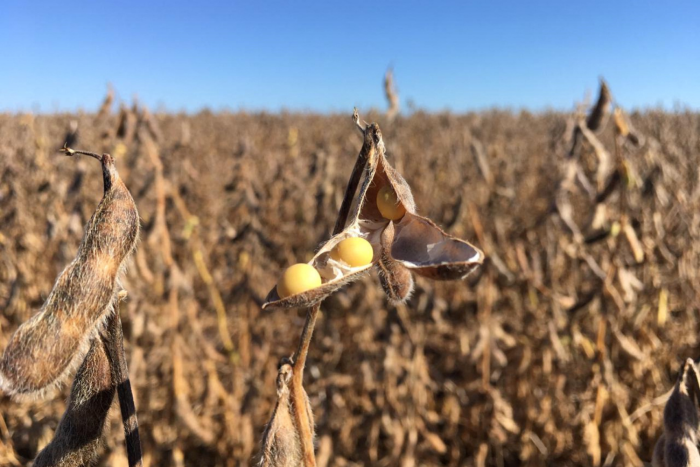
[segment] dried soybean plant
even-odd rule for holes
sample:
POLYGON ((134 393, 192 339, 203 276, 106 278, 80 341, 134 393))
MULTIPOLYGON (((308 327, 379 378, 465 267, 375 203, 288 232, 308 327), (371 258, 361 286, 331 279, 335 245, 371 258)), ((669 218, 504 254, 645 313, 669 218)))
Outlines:
POLYGON ((359 278, 375 266, 380 277, 380 282, 391 302, 398 303, 407 301, 413 289, 412 271, 429 279, 444 280, 462 279, 484 262, 484 254, 472 244, 449 235, 429 219, 418 215, 411 190, 404 178, 388 163, 381 131, 378 124, 362 125, 356 109, 352 117, 363 136, 363 144, 350 177, 331 238, 323 244, 310 262, 293 265, 284 272, 276 287, 269 292, 263 307, 309 307, 298 348, 291 360, 284 359, 278 369, 277 385, 278 401, 263 437, 261 462, 263 466, 315 465, 313 441, 314 433, 313 416, 303 384, 303 372, 313 331, 322 301, 335 291, 359 278))
POLYGON ((69 405, 52 442, 38 456, 35 466, 59 465, 64 466, 92 465, 96 461, 108 410, 116 388, 119 396, 130 466, 141 465, 141 450, 134 404, 126 366, 118 304, 126 294, 119 283, 128 259, 135 248, 139 235, 139 217, 133 198, 119 176, 111 155, 74 150, 65 146, 62 150, 67 156, 84 155, 97 159, 102 164, 104 196, 86 226, 84 236, 74 260, 59 276, 41 310, 18 328, 5 349, 0 365, 0 387, 10 395, 41 397, 64 381, 74 368, 80 365, 72 387, 69 405))
POLYGON ((690 467, 700 466, 700 453, 698 449, 698 432, 699 428, 698 405, 700 401, 700 391, 698 369, 692 359, 687 359, 681 370, 676 384, 665 406, 663 420, 664 431, 658 440, 654 449, 652 467, 690 467))
MULTIPOLYGON (((660 228, 662 216, 656 211, 651 217, 643 212, 662 200, 652 202, 643 199, 654 192, 652 176, 642 183, 638 167, 658 164, 656 151, 660 144, 651 137, 644 138, 632 125, 624 111, 615 101, 607 84, 601 80, 599 96, 587 118, 578 115, 571 134, 572 144, 561 184, 555 194, 554 204, 561 220, 573 235, 573 241, 567 246, 570 255, 584 266, 577 279, 577 287, 585 290, 578 303, 573 303, 572 310, 588 309, 597 321, 595 345, 589 352, 599 363, 590 368, 590 396, 595 406, 581 416, 586 452, 593 465, 602 465, 606 448, 610 460, 619 452, 632 464, 640 459, 631 446, 639 444, 639 429, 629 423, 636 418, 628 415, 617 394, 621 394, 621 388, 611 370, 623 354, 652 367, 640 345, 644 338, 631 338, 625 335, 634 331, 631 315, 637 323, 645 312, 635 310, 636 295, 646 287, 653 290, 663 283, 658 277, 650 284, 645 284, 637 275, 648 281, 651 274, 642 267, 657 268, 655 255, 670 257, 664 245, 666 232, 660 228), (606 420, 604 408, 609 402, 618 406, 619 420, 606 420), (639 224, 653 218, 654 237, 639 224), (612 111, 613 134, 603 134, 612 111), (581 286, 584 273, 593 279, 585 288, 581 286), (614 151, 609 151, 603 143, 612 140, 614 151)), ((664 433, 654 449, 653 462, 655 466, 700 466, 700 456, 697 449, 698 417, 698 379, 696 366, 690 358, 683 366, 678 380, 669 398, 663 415, 664 433)), ((657 326, 662 327, 667 318, 667 291, 662 287, 658 292, 657 326)), ((665 398, 660 397, 635 412, 642 413, 665 398)), ((679 195, 673 203, 681 203, 684 197, 679 195)), ((675 264, 679 259, 673 258, 668 263, 675 264)))
POLYGON ((386 71, 384 82, 385 95, 389 105, 389 108, 387 109, 386 116, 389 121, 393 120, 399 112, 400 109, 398 92, 394 81, 393 70, 391 67, 386 71))

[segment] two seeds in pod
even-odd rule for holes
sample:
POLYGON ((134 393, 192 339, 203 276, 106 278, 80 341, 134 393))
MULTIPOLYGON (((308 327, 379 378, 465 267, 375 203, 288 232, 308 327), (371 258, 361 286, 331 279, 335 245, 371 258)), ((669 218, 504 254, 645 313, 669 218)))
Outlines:
MULTIPOLYGON (((291 266, 285 270, 277 285, 277 292, 280 298, 284 298, 304 292, 321 286, 322 282, 320 274, 311 264, 299 263, 291 266)), ((351 267, 360 267, 371 263, 373 256, 373 250, 371 244, 363 238, 359 237, 352 237, 342 240, 330 253, 330 257, 337 261, 341 261, 351 267)))
MULTIPOLYGON (((304 263, 298 263, 287 268, 277 284, 277 292, 280 298, 286 298, 290 296, 302 293, 322 285, 322 280, 318 271, 311 265, 304 263)), ((352 268, 361 267, 371 263, 374 258, 373 246, 362 237, 351 237, 341 241, 331 250, 330 255, 331 259, 344 263, 352 268)), ((390 185, 386 185, 379 190, 376 201, 379 210, 383 217, 390 220, 399 220, 404 216, 406 211, 404 207, 399 201, 396 194, 390 185)))

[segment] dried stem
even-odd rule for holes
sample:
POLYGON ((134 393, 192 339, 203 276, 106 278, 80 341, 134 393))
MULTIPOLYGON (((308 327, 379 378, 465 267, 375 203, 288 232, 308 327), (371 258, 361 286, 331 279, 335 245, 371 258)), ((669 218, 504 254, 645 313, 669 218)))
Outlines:
POLYGON ((108 355, 114 383, 117 387, 117 391, 124 430, 126 447, 129 467, 142 467, 142 455, 136 410, 129 378, 123 343, 123 332, 118 308, 108 321, 103 340, 108 355))
POLYGON ((92 157, 96 159, 102 163, 103 155, 92 152, 80 150, 75 150, 68 147, 65 143, 63 148, 59 149, 59 151, 64 153, 68 156, 81 155, 92 157))
POLYGON ((399 97, 396 88, 393 75, 393 69, 389 68, 385 75, 384 85, 385 95, 389 105, 389 107, 386 114, 389 121, 392 121, 399 112, 399 97))
POLYGON ((294 410, 294 420, 299 434, 304 462, 304 467, 315 467, 314 445, 313 442, 314 435, 312 427, 313 423, 311 415, 307 409, 306 398, 307 397, 303 388, 303 375, 305 364, 317 317, 320 310, 320 303, 312 307, 308 310, 306 319, 298 347, 293 360, 293 375, 291 385, 291 393, 294 410))
POLYGON ((360 120, 359 113, 356 107, 353 110, 353 114, 352 118, 358 129, 364 136, 366 129, 367 125, 368 126, 366 122, 363 121, 363 124, 360 123, 360 120))
POLYGON ((294 380, 302 381, 303 373, 310 343, 314 329, 316 320, 320 309, 320 303, 312 307, 308 310, 306 319, 298 347, 293 360, 294 364, 293 368, 294 372, 294 380))

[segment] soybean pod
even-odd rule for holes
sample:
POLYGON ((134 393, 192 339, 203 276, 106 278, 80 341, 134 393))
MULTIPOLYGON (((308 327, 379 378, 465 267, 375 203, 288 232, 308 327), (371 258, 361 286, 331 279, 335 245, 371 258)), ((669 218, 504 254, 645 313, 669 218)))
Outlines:
POLYGON ((133 199, 117 172, 113 158, 108 154, 98 154, 64 148, 63 152, 69 156, 80 154, 95 158, 101 163, 104 183, 104 196, 86 226, 84 235, 75 258, 58 277, 52 290, 40 311, 17 329, 5 350, 0 365, 0 388, 11 394, 30 395, 39 395, 61 383, 70 372, 81 363, 97 330, 114 310, 115 296, 120 287, 119 278, 124 270, 126 262, 136 245, 139 234, 139 216, 133 199))

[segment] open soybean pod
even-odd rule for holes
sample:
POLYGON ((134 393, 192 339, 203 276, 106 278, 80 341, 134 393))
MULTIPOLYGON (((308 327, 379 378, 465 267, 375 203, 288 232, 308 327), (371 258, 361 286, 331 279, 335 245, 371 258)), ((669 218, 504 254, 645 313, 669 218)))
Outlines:
POLYGON ((367 187, 360 215, 360 224, 367 226, 368 231, 379 225, 380 234, 393 223, 394 232, 390 250, 390 258, 412 271, 427 278, 439 280, 451 280, 464 278, 483 262, 484 254, 472 244, 447 234, 429 219, 416 214, 416 205, 410 187, 403 177, 388 162, 381 147, 375 171, 367 187), (384 206, 387 201, 391 202, 391 193, 395 193, 396 205, 393 209, 384 206))
POLYGON ((463 278, 483 262, 484 256, 480 250, 467 242, 451 236, 439 228, 430 220, 417 214, 415 202, 409 186, 402 176, 389 163, 386 158, 381 133, 377 125, 373 124, 364 129, 364 143, 345 197, 353 197, 352 207, 345 218, 343 205, 335 231, 340 231, 324 244, 308 264, 317 271, 320 277, 320 285, 299 293, 286 296, 279 294, 279 288, 272 288, 262 308, 276 306, 285 307, 310 306, 319 302, 341 287, 357 279, 375 264, 378 269, 383 287, 393 301, 404 301, 411 293, 413 282, 408 269, 428 278, 446 280, 463 278), (334 253, 350 238, 363 238, 371 247, 372 253, 371 260, 366 264, 349 264, 334 253), (352 181, 365 162, 364 179, 356 198, 352 181))
POLYGON ((101 155, 63 148, 67 155, 82 154, 96 158, 101 162, 104 186, 104 196, 85 228, 85 232, 76 257, 60 274, 52 290, 40 311, 17 329, 5 350, 0 365, 0 386, 9 393, 22 394, 40 393, 60 383, 63 378, 80 363, 97 328, 112 313, 119 285, 118 280, 127 259, 135 247, 139 233, 139 217, 133 198, 119 176, 112 157, 107 154, 101 155))

